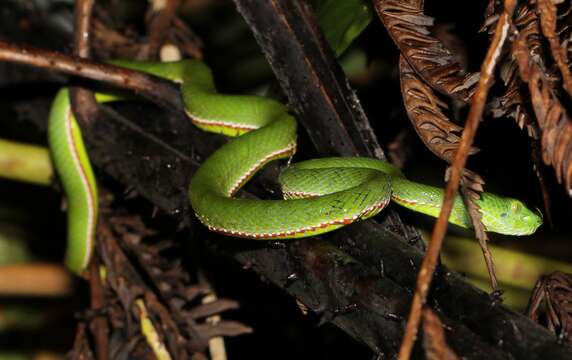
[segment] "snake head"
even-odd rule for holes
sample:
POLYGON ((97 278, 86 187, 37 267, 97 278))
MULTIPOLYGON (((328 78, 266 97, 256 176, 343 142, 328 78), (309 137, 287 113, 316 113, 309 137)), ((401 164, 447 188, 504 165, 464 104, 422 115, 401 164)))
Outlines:
POLYGON ((507 199, 507 205, 502 213, 500 213, 500 217, 506 221, 506 225, 507 227, 503 233, 513 235, 528 235, 534 233, 543 222, 542 214, 538 209, 534 211, 526 207, 525 204, 518 200, 514 199, 507 199))

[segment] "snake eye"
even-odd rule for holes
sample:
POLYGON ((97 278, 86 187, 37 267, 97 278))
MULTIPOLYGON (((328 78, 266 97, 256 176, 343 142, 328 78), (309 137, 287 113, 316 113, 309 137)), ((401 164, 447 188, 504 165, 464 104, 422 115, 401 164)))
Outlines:
POLYGON ((518 202, 513 202, 511 205, 511 211, 514 213, 519 213, 521 211, 522 205, 518 202))
POLYGON ((505 212, 504 212, 500 214, 500 217, 505 218, 509 215, 505 212))

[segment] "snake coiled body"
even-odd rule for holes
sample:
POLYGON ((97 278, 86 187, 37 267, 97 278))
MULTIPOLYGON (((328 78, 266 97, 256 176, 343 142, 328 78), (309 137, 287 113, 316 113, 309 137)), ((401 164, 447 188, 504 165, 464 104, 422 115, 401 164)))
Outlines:
MULTIPOLYGON (((280 177, 285 200, 262 200, 235 198, 236 192, 262 167, 273 160, 292 157, 296 149, 296 122, 284 105, 276 101, 259 96, 223 95, 216 91, 211 71, 205 63, 193 60, 184 60, 173 63, 153 63, 115 62, 115 64, 166 78, 179 83, 188 116, 195 125, 204 130, 237 137, 220 148, 205 161, 193 176, 188 193, 191 204, 199 220, 211 230, 237 237, 257 239, 281 239, 306 237, 334 230, 342 226, 374 216, 382 210, 391 200, 410 209, 433 216, 438 216, 442 200, 442 189, 407 180, 395 166, 383 161, 365 158, 329 158, 306 161, 287 167, 280 177)), ((49 137, 56 169, 62 180, 69 204, 68 220, 69 246, 67 257, 67 265, 77 273, 82 272, 88 262, 95 232, 97 209, 95 182, 77 125, 70 110, 66 91, 57 96, 50 118, 49 137)), ((488 231, 514 235, 532 234, 542 222, 541 218, 518 200, 485 193, 477 202, 483 215, 483 223, 488 231)), ((461 199, 457 198, 449 222, 465 227, 472 226, 461 199)))

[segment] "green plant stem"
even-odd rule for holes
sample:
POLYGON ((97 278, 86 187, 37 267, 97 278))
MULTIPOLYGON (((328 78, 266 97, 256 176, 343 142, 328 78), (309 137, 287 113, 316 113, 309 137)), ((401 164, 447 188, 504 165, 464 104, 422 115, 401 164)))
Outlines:
POLYGON ((0 139, 0 177, 47 186, 51 184, 53 174, 53 170, 48 149, 44 147, 34 145, 24 144, 8 140, 0 139))

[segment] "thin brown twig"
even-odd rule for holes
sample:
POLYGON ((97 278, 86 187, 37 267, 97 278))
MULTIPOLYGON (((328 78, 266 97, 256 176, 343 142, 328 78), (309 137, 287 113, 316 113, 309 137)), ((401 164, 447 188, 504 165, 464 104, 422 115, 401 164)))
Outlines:
POLYGON ((105 304, 102 284, 99 272, 100 263, 94 257, 90 264, 90 273, 89 277, 90 289, 90 305, 95 314, 96 314, 91 323, 90 329, 94 335, 95 343, 95 352, 98 360, 104 360, 108 358, 110 353, 109 349, 108 332, 108 326, 106 317, 99 313, 105 304))
POLYGON ((471 107, 469 112, 459 147, 454 159, 446 189, 442 208, 433 231, 431 239, 417 278, 416 288, 411 307, 405 333, 400 349, 398 360, 406 360, 410 358, 413 346, 418 330, 423 305, 426 301, 447 227, 447 222, 452 210, 453 201, 458 191, 462 173, 478 126, 483 113, 489 89, 494 78, 493 73, 499 59, 502 48, 508 36, 513 12, 516 4, 516 0, 505 0, 504 9, 496 26, 495 33, 481 67, 481 76, 477 86, 477 90, 472 99, 471 107))
POLYGON ((552 213, 551 199, 548 190, 548 185, 546 181, 545 174, 544 170, 542 166, 542 148, 540 140, 541 139, 535 138, 531 142, 531 156, 533 163, 533 167, 537 178, 540 185, 543 201, 544 211, 546 221, 550 228, 553 229, 554 225, 552 213))
POLYGON ((86 327, 85 323, 81 322, 77 326, 75 336, 74 343, 70 352, 68 353, 67 358, 74 360, 94 359, 93 354, 89 346, 86 335, 86 327))
MULTIPOLYGON (((91 23, 94 0, 79 0, 75 2, 74 17, 74 55, 83 58, 89 58, 90 52, 91 23)), ((70 98, 72 105, 72 110, 76 118, 82 123, 87 124, 95 117, 91 115, 99 109, 93 92, 87 89, 74 87, 70 93, 70 98)), ((98 360, 104 360, 108 358, 110 353, 108 335, 108 325, 105 317, 100 314, 95 316, 90 325, 90 329, 93 334, 95 342, 95 353, 98 360)), ((103 308, 105 303, 101 281, 99 274, 99 262, 95 256, 93 256, 89 268, 90 298, 91 308, 94 309, 96 314, 103 308)))
MULTIPOLYGON (((73 52, 75 56, 86 59, 90 57, 90 47, 92 10, 94 5, 94 0, 80 0, 75 2, 74 17, 74 43, 73 52)), ((70 98, 73 112, 80 124, 87 125, 91 123, 95 118, 94 114, 98 111, 98 107, 94 93, 86 89, 72 87, 70 94, 70 98)))
POLYGON ((459 358, 452 350, 447 343, 443 324, 437 315, 429 307, 425 307, 423 313, 423 344, 427 360, 459 360, 459 358))
POLYGON ((137 71, 123 68, 57 52, 23 45, 18 45, 7 42, 0 41, 0 61, 12 62, 61 72, 102 82, 118 88, 130 90, 144 97, 157 104, 167 108, 179 109, 183 108, 178 86, 170 81, 137 71))
POLYGON ((91 34, 90 30, 91 24, 92 12, 94 4, 94 0, 79 0, 75 2, 74 15, 74 55, 84 58, 90 58, 90 40, 91 34))

